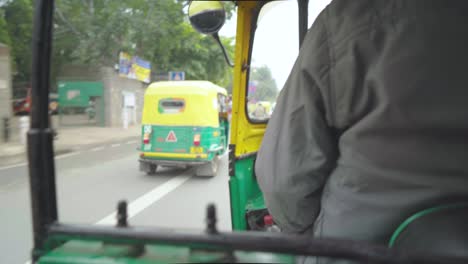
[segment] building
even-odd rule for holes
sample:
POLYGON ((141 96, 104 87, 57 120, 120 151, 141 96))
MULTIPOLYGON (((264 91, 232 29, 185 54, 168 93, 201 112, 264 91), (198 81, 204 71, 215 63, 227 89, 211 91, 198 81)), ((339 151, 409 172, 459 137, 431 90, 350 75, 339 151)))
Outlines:
POLYGON ((60 124, 64 125, 91 125, 111 127, 121 127, 126 125, 124 124, 133 125, 140 124, 141 120, 141 113, 143 106, 144 93, 147 85, 139 81, 122 77, 120 77, 114 69, 109 67, 95 68, 76 65, 67 65, 60 74, 57 82, 59 98, 60 118, 60 124), (93 109, 94 118, 92 122, 87 122, 87 114, 89 109, 93 109), (83 118, 79 118, 80 113, 83 118))

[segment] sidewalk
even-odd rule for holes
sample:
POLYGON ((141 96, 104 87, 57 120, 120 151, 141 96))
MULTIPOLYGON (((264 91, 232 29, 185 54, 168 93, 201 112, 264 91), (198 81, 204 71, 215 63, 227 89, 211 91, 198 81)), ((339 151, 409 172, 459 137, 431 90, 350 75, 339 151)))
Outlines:
MULTIPOLYGON (((136 126, 132 126, 127 129, 116 127, 63 127, 58 130, 58 139, 54 140, 55 155, 58 155, 84 149, 92 148, 97 146, 128 141, 138 139, 140 136, 140 131, 141 127, 138 125, 136 126)), ((7 143, 0 143, 0 166, 4 166, 19 163, 26 162, 26 146, 19 143, 16 139, 15 142, 7 143)))

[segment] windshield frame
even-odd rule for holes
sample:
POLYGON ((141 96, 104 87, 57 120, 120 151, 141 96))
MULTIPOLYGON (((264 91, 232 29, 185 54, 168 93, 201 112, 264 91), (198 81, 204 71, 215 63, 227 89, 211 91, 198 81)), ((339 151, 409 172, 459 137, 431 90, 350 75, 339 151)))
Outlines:
MULTIPOLYGON (((245 101, 244 108, 245 115, 249 123, 254 124, 267 124, 271 116, 264 120, 251 118, 248 111, 248 88, 250 80, 250 72, 252 60, 253 49, 255 41, 255 36, 257 28, 258 23, 260 18, 260 14, 264 7, 272 1, 264 1, 258 4, 254 11, 253 15, 252 15, 250 36, 248 58, 247 63, 243 70, 247 71, 246 74, 246 81, 244 89, 247 91, 243 100, 245 101)), ((307 32, 308 26, 308 6, 309 0, 297 0, 298 16, 298 25, 297 29, 299 32, 299 44, 298 51, 302 44, 304 39, 307 32)))

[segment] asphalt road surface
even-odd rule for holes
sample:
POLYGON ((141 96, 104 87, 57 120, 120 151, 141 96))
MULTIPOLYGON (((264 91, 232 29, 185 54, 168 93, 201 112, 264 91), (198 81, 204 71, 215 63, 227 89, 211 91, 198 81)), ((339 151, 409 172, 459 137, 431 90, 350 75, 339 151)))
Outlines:
MULTIPOLYGON (((59 214, 60 222, 115 225, 115 211, 118 200, 125 199, 129 204, 130 225, 135 225, 182 229, 203 230, 205 225, 204 219, 206 205, 211 202, 216 205, 219 219, 218 226, 220 230, 231 231, 228 183, 228 165, 227 154, 221 158, 218 176, 211 178, 196 178, 192 169, 158 168, 158 174, 150 176, 138 171, 138 153, 136 149, 136 140, 117 144, 97 147, 84 151, 65 154, 56 158, 57 183, 59 214)), ((32 243, 32 229, 29 194, 28 170, 25 164, 19 164, 0 168, 0 263, 23 264, 29 260, 32 243)))

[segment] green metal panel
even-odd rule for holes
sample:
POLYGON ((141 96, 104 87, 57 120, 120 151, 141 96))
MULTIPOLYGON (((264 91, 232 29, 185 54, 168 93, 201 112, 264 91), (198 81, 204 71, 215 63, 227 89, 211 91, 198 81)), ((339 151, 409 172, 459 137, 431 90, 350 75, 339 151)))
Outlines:
POLYGON ((220 134, 221 136, 220 141, 221 139, 220 143, 223 147, 223 149, 222 153, 219 153, 220 155, 225 153, 224 152, 228 149, 229 130, 229 122, 226 120, 224 119, 220 121, 220 134))
MULTIPOLYGON (((183 246, 157 245, 145 245, 142 252, 137 246, 114 243, 109 243, 105 244, 99 241, 79 241, 75 240, 67 243, 56 249, 48 251, 45 255, 40 258, 38 264, 74 264, 78 263, 83 264, 99 263, 118 264, 141 264, 174 263, 220 263, 226 255, 222 250, 204 250, 191 248, 191 245, 183 246)), ((238 263, 295 263, 295 258, 289 255, 257 252, 253 252, 235 251, 234 256, 238 263)))
POLYGON ((191 147, 195 147, 193 141, 195 134, 200 134, 200 145, 203 149, 203 153, 209 154, 208 160, 213 159, 214 155, 223 154, 227 147, 227 137, 225 131, 225 125, 218 128, 208 127, 186 126, 171 126, 149 125, 142 125, 141 135, 141 150, 145 152, 155 152, 174 153, 187 154, 191 153, 191 147), (143 144, 143 138, 145 131, 145 127, 151 127, 151 131, 150 144, 143 144), (172 142, 168 141, 171 132, 176 141, 172 142), (221 150, 214 152, 209 152, 210 149, 216 149, 222 146, 221 150))
POLYGON ((88 107, 90 97, 103 97, 103 84, 100 82, 67 82, 63 81, 58 84, 59 103, 60 107, 88 107))
POLYGON ((229 182, 231 205, 231 211, 232 225, 234 230, 247 230, 247 222, 245 216, 246 210, 265 208, 263 198, 257 182, 253 176, 254 157, 247 158, 235 161, 235 176, 230 178, 229 182))

